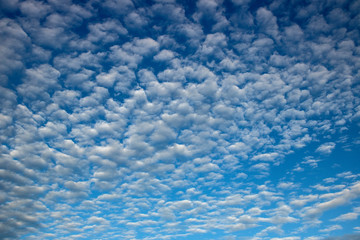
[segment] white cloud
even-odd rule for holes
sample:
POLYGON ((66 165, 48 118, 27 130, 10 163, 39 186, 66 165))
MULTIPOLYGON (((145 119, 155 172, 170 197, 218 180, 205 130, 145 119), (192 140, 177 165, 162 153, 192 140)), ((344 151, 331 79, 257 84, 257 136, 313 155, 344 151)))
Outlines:
POLYGON ((278 34, 278 28, 277 21, 276 17, 272 14, 272 12, 264 8, 259 8, 256 13, 256 19, 258 24, 263 31, 271 36, 276 39, 278 34))
POLYGON ((140 31, 148 25, 148 20, 144 15, 143 11, 133 11, 125 17, 124 21, 126 25, 127 28, 131 29, 140 30, 140 31))
POLYGON ((352 130, 356 128, 359 102, 357 91, 358 49, 356 2, 347 8, 339 3, 310 3, 300 7, 294 3, 284 6, 281 1, 263 5, 259 8, 249 1, 199 1, 191 3, 170 0, 148 1, 115 0, 79 2, 52 0, 45 2, 26 0, 12 3, 1 1, 0 38, 2 42, 0 68, 0 117, 1 167, 0 220, 0 238, 92 238, 97 237, 123 239, 151 239, 198 238, 216 233, 234 238, 251 230, 258 233, 253 239, 298 239, 308 237, 310 226, 315 226, 314 235, 323 236, 342 227, 334 222, 356 221, 359 209, 344 213, 340 207, 352 202, 360 196, 357 171, 344 164, 329 166, 326 154, 332 153, 337 145, 353 148, 352 130), (332 219, 322 213, 337 208, 339 214, 332 219), (322 161, 311 157, 314 153, 324 154, 322 161), (297 13, 292 17, 289 9, 297 13), (322 175, 316 173, 321 167, 322 175))
POLYGON ((25 1, 20 4, 20 11, 25 15, 28 17, 33 18, 41 18, 45 16, 50 12, 50 6, 41 2, 35 1, 25 1))
POLYGON ((310 167, 314 168, 318 167, 318 162, 320 162, 320 160, 316 160, 311 158, 312 157, 307 157, 306 160, 305 159, 302 163, 301 161, 302 164, 312 166, 310 167))
POLYGON ((312 207, 308 208, 304 214, 305 217, 310 218, 315 218, 319 217, 322 213, 333 208, 344 205, 348 203, 352 200, 358 198, 360 195, 360 185, 359 183, 355 183, 350 187, 343 190, 337 193, 331 200, 324 202, 323 202, 316 204, 312 207))
POLYGON ((298 240, 302 238, 299 237, 285 237, 281 238, 271 238, 271 240, 298 240))
POLYGON ((108 224, 109 222, 105 219, 101 217, 93 216, 91 216, 88 220, 89 223, 92 224, 108 224))
POLYGON ((333 150, 335 147, 335 143, 331 142, 327 143, 325 143, 319 146, 316 150, 318 152, 325 154, 330 154, 333 150))
POLYGON ((340 230, 343 229, 342 226, 338 225, 333 225, 331 226, 330 226, 327 228, 320 230, 320 232, 331 232, 336 230, 340 230))
POLYGON ((29 38, 27 34, 19 24, 12 20, 7 18, 2 18, 0 21, 1 30, 0 31, 0 38, 2 42, 0 49, 2 53, 0 66, 1 82, 4 83, 4 78, 7 82, 7 74, 9 74, 13 71, 22 69, 23 65, 22 58, 26 50, 26 47, 29 43, 29 38))
POLYGON ((174 58, 175 55, 174 54, 172 51, 164 49, 165 50, 160 51, 155 57, 154 55, 154 59, 158 61, 168 61, 174 58))
POLYGON ((259 161, 257 160, 264 161, 275 161, 273 160, 279 156, 279 154, 277 153, 263 153, 265 154, 260 154, 253 157, 252 156, 252 160, 259 161))
POLYGON ((115 90, 121 92, 127 92, 128 90, 135 78, 135 75, 133 71, 124 66, 121 66, 116 68, 114 67, 108 72, 110 73, 103 73, 99 74, 96 78, 97 82, 102 86, 107 87, 112 87, 116 82, 115 86, 115 90))
POLYGON ((126 51, 133 52, 136 54, 143 56, 148 55, 152 53, 157 52, 159 48, 159 44, 154 40, 151 38, 145 38, 143 39, 136 39, 131 43, 125 43, 123 46, 123 47, 126 51))
MULTIPOLYGON (((141 62, 142 58, 140 55, 131 53, 125 51, 117 45, 110 47, 111 50, 110 59, 121 64, 118 65, 126 64, 131 68, 136 68, 140 62, 141 62)), ((129 42, 128 47, 128 49, 131 48, 131 44, 129 42)))
POLYGON ((359 214, 357 213, 352 212, 350 213, 343 214, 331 220, 334 221, 346 221, 355 220, 357 219, 359 214))
POLYGON ((278 188, 283 189, 292 189, 298 187, 298 185, 293 183, 294 182, 280 182, 277 186, 278 188))
POLYGON ((128 32, 122 25, 120 21, 114 20, 109 20, 103 23, 97 23, 90 25, 89 26, 90 33, 88 35, 88 40, 92 42, 96 42, 103 41, 104 43, 117 41, 120 33, 120 35, 126 35, 128 32))
POLYGON ((103 4, 104 7, 108 10, 114 12, 118 14, 125 14, 129 12, 129 10, 133 8, 134 6, 133 2, 130 0, 106 0, 103 4))
POLYGON ((258 163, 260 164, 256 164, 252 166, 251 166, 250 170, 257 171, 265 171, 265 172, 269 170, 269 164, 267 163, 258 163))

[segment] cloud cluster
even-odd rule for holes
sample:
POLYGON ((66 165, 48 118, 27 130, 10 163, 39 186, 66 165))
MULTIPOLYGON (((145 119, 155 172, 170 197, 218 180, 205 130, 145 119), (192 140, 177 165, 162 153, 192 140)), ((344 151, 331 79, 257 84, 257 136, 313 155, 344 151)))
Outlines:
POLYGON ((350 156, 359 147, 360 94, 359 75, 360 64, 359 1, 331 1, 304 3, 275 1, 270 4, 244 0, 183 2, 167 0, 145 1, 120 0, 58 1, 23 0, 9 2, 0 0, 0 60, 0 139, 1 143, 0 174, 0 239, 57 239, 231 239, 240 236, 246 239, 320 239, 334 232, 352 233, 359 226, 343 224, 356 220, 360 211, 355 207, 360 197, 359 169, 353 167, 356 159, 344 160, 339 155, 350 156), (343 209, 337 216, 327 215, 333 209, 343 209))

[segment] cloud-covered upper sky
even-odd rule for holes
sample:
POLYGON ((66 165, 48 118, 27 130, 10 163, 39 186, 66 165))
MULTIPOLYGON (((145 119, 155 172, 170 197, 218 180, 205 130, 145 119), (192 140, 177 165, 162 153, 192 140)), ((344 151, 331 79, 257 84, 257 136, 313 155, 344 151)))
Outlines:
POLYGON ((209 0, 187 1, 165 0, 46 0, 0 0, 0 139, 1 143, 0 172, 0 239, 166 239, 281 240, 359 239, 360 189, 360 1, 335 0, 293 1, 209 0))

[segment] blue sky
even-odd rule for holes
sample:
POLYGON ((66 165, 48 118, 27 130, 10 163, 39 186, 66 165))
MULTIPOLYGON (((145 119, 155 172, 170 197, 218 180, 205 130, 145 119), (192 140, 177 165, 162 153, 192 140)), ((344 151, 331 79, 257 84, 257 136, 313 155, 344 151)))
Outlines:
POLYGON ((87 1, 63 0, 0 0, 0 136, 1 146, 0 169, 0 239, 126 239, 319 240, 360 239, 360 135, 360 1, 333 0, 303 1, 200 0, 196 1, 152 0, 91 0, 87 1))

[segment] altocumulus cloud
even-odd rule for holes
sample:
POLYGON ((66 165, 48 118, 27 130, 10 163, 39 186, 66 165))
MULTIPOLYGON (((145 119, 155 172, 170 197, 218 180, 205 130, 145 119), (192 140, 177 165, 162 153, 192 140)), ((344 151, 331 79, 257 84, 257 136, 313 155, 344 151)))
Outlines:
POLYGON ((360 0, 293 1, 211 0, 188 1, 162 0, 139 1, 131 0, 82 1, 62 0, 0 0, 0 136, 1 146, 0 169, 0 239, 290 239, 359 239, 360 169, 359 163, 360 85, 360 0))

